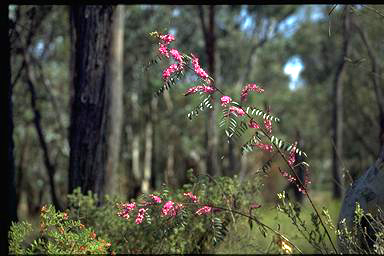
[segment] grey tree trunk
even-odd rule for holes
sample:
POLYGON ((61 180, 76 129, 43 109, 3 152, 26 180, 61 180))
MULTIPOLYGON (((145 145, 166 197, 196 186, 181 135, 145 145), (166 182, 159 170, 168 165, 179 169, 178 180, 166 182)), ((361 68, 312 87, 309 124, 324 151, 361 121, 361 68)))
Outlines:
MULTIPOLYGON (((132 191, 135 191, 137 186, 139 187, 141 183, 142 178, 142 174, 140 170, 141 166, 140 165, 140 134, 139 130, 138 101, 138 87, 134 87, 132 91, 131 96, 131 103, 132 115, 131 130, 132 146, 131 150, 132 166, 132 173, 133 181, 130 183, 132 187, 132 191)), ((133 192, 134 194, 137 192, 133 192)))
POLYGON ((108 131, 108 125, 109 97, 110 89, 107 80, 107 65, 109 56, 111 28, 112 19, 115 9, 113 6, 86 6, 79 5, 70 7, 71 33, 71 44, 72 48, 71 65, 71 82, 73 89, 73 96, 71 100, 71 119, 69 139, 70 149, 69 178, 69 194, 76 188, 80 186, 82 194, 91 191, 98 195, 99 200, 102 200, 105 190, 105 178, 108 155, 107 137, 108 131))
POLYGON ((333 189, 333 198, 341 198, 343 191, 342 167, 343 151, 343 92, 343 77, 345 69, 345 59, 349 53, 349 34, 350 20, 349 7, 347 4, 344 8, 343 31, 343 39, 342 50, 341 54, 339 58, 339 64, 338 64, 333 82, 333 102, 332 125, 333 123, 332 131, 332 135, 333 145, 332 149, 333 153, 333 157, 332 174, 334 182, 333 189))
POLYGON ((119 186, 118 169, 120 152, 122 127, 123 109, 123 65, 124 19, 125 15, 124 10, 124 6, 120 5, 116 7, 116 8, 113 18, 111 32, 110 54, 107 72, 107 80, 106 82, 110 88, 110 106, 108 116, 109 128, 110 126, 107 143, 108 145, 108 156, 106 170, 106 192, 111 195, 116 194, 118 191, 119 186))
POLYGON ((148 107, 148 117, 149 117, 146 124, 145 133, 145 152, 144 159, 143 178, 141 186, 141 191, 144 193, 148 193, 150 188, 150 184, 152 176, 152 164, 153 142, 154 138, 153 133, 153 118, 151 113, 156 109, 157 102, 157 98, 153 98, 151 101, 151 105, 149 106, 148 107))

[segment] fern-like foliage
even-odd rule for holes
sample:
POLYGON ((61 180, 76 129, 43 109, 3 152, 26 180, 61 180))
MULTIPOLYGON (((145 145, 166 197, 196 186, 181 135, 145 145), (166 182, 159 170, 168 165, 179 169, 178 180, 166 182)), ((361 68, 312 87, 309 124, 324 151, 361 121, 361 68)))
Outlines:
POLYGON ((271 169, 272 163, 272 158, 270 159, 264 163, 262 167, 259 169, 265 173, 271 169))
POLYGON ((152 66, 158 64, 161 60, 162 62, 163 57, 159 54, 157 54, 154 58, 149 60, 143 67, 143 71, 148 71, 148 69, 152 66))
POLYGON ((275 122, 280 122, 280 120, 279 118, 269 114, 260 109, 251 107, 247 107, 245 111, 248 115, 253 116, 262 116, 263 119, 268 119, 275 122))
POLYGON ((228 232, 228 230, 221 220, 220 218, 214 217, 212 220, 213 241, 214 245, 217 245, 220 241, 224 240, 225 237, 228 232))
POLYGON ((252 145, 256 144, 257 143, 262 141, 261 136, 264 135, 260 132, 256 131, 255 133, 247 142, 242 145, 241 149, 241 153, 243 154, 248 153, 253 151, 254 147, 252 145))
POLYGON ((172 87, 176 85, 177 81, 181 79, 184 74, 184 72, 182 71, 178 71, 171 77, 167 80, 165 82, 162 87, 155 92, 155 96, 159 96, 163 94, 166 90, 168 90, 172 87))
POLYGON ((241 137, 248 129, 249 128, 246 122, 236 120, 237 115, 235 113, 231 112, 230 112, 228 108, 224 108, 223 111, 223 115, 219 123, 219 128, 224 128, 226 136, 229 138, 227 139, 232 139, 236 140, 236 139, 241 137))
MULTIPOLYGON (((293 145, 294 144, 290 144, 274 136, 272 136, 270 141, 279 148, 289 152, 292 149, 293 145)), ((306 157, 307 157, 307 154, 296 146, 296 151, 295 149, 296 154, 303 155, 306 157)))
POLYGON ((198 116, 200 111, 203 111, 207 109, 212 109, 213 107, 212 102, 211 104, 212 98, 211 94, 206 97, 202 97, 202 101, 190 111, 187 115, 187 116, 191 121, 193 118, 198 116))

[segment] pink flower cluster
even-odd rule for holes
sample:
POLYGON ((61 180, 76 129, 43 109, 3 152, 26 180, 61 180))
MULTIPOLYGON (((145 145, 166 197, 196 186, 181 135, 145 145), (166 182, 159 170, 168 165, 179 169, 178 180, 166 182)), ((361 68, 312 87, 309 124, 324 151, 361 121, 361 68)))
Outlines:
POLYGON ((232 101, 232 99, 228 96, 222 96, 220 99, 221 105, 224 107, 232 101))
POLYGON ((252 128, 256 128, 256 129, 260 128, 259 124, 255 121, 252 119, 251 119, 249 123, 249 127, 252 128))
POLYGON ((247 85, 242 89, 241 94, 241 101, 246 101, 247 97, 248 97, 249 91, 254 91, 258 93, 260 93, 264 92, 264 89, 262 87, 258 86, 255 84, 249 84, 247 85))
POLYGON ((264 120, 264 126, 269 134, 273 133, 272 132, 272 121, 266 118, 264 120))
POLYGON ((173 64, 168 67, 168 68, 164 70, 162 75, 164 80, 167 80, 171 75, 173 73, 177 71, 179 71, 183 70, 183 66, 180 64, 173 64))
POLYGON ((130 216, 129 215, 132 210, 136 207, 136 203, 134 202, 132 203, 125 203, 117 206, 122 209, 116 214, 119 216, 126 219, 129 219, 130 216))
POLYGON ((168 48, 164 45, 165 44, 159 43, 159 49, 158 49, 161 55, 167 56, 165 57, 168 58, 169 58, 170 54, 169 56, 168 48))
POLYGON ((173 204, 175 203, 171 201, 167 201, 169 202, 165 203, 162 209, 162 212, 163 216, 168 216, 175 217, 180 209, 184 206, 183 205, 179 203, 177 204, 173 204))
POLYGON ((150 194, 149 197, 151 197, 152 200, 157 203, 161 203, 162 201, 160 197, 152 194, 150 194))
POLYGON ((199 63, 199 59, 195 56, 192 54, 191 53, 192 59, 192 64, 194 68, 195 73, 204 80, 208 83, 210 83, 210 81, 208 77, 208 74, 200 67, 199 63))
POLYGON ((191 199, 194 203, 198 203, 198 201, 197 196, 192 194, 192 192, 187 192, 189 193, 184 193, 184 197, 185 196, 191 199))
POLYGON ((244 110, 238 107, 234 106, 230 106, 229 111, 231 112, 229 113, 234 113, 240 116, 244 116, 245 114, 244 110))
POLYGON ((290 151, 288 162, 289 166, 291 166, 292 167, 295 161, 295 157, 296 153, 297 142, 295 142, 290 151))
POLYGON ((180 64, 184 63, 183 62, 182 57, 178 50, 173 48, 170 51, 170 53, 175 60, 180 64))
POLYGON ((140 210, 139 208, 138 214, 135 221, 136 224, 141 224, 144 218, 144 216, 146 212, 149 209, 147 208, 141 208, 140 210))
POLYGON ((287 171, 282 171, 279 167, 279 170, 283 177, 287 177, 287 180, 291 183, 295 182, 296 180, 296 178, 289 174, 288 173, 287 171))
POLYGON ((166 45, 167 45, 176 39, 175 38, 172 34, 164 34, 166 35, 161 35, 160 38, 164 43, 166 45))
POLYGON ((253 145, 253 146, 259 147, 261 149, 267 152, 272 152, 273 150, 273 146, 269 144, 258 143, 253 145))
POLYGON ((214 93, 216 90, 216 88, 210 86, 206 86, 200 85, 199 86, 195 86, 188 88, 185 94, 185 96, 192 94, 194 94, 199 91, 201 91, 205 93, 210 94, 214 93))
POLYGON ((197 215, 207 214, 211 212, 212 210, 212 208, 208 206, 204 206, 204 207, 198 209, 196 212, 197 215))
POLYGON ((279 167, 279 170, 283 177, 287 177, 287 180, 291 183, 295 184, 299 192, 306 194, 307 188, 310 183, 311 183, 309 175, 309 172, 306 168, 304 175, 304 183, 302 187, 299 183, 298 183, 296 178, 289 174, 288 173, 287 171, 282 171, 279 167))

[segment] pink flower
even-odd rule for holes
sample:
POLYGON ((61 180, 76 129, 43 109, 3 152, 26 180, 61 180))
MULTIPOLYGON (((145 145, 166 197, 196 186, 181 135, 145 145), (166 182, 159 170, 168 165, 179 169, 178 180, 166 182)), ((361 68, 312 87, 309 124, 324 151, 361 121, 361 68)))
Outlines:
POLYGON ((268 144, 259 143, 252 145, 258 147, 261 149, 267 152, 272 152, 273 150, 273 149, 272 145, 268 144))
POLYGON ((179 64, 173 64, 168 67, 168 68, 163 71, 163 75, 162 75, 164 80, 167 80, 171 75, 173 73, 177 71, 179 71, 183 70, 183 66, 179 64))
POLYGON ((170 50, 170 52, 173 58, 181 64, 183 63, 182 57, 178 51, 179 50, 177 50, 173 48, 173 49, 170 50))
POLYGON ((295 161, 295 156, 296 152, 297 142, 295 142, 292 147, 290 151, 288 162, 289 166, 291 166, 292 167, 295 161))
POLYGON ((268 133, 271 134, 272 132, 272 124, 271 120, 267 119, 264 119, 264 125, 268 133))
POLYGON ((178 208, 180 208, 180 206, 179 204, 175 207, 173 202, 172 201, 168 201, 168 202, 164 204, 162 211, 162 214, 165 216, 172 216, 172 217, 176 216, 178 208))
POLYGON ((214 93, 216 90, 216 88, 210 86, 206 86, 200 85, 199 86, 195 86, 188 88, 185 94, 185 96, 196 93, 196 92, 201 91, 205 93, 210 94, 214 93))
POLYGON ((160 46, 158 50, 159 50, 160 54, 161 54, 167 57, 168 59, 169 57, 169 53, 167 47, 163 44, 159 43, 159 47, 160 46))
POLYGON ((245 114, 244 110, 238 107, 234 106, 230 106, 229 111, 231 112, 229 113, 234 113, 240 116, 244 116, 245 114))
POLYGON ((249 84, 247 85, 242 89, 241 94, 241 101, 246 101, 249 91, 254 91, 258 93, 260 93, 264 92, 264 90, 263 88, 258 86, 255 84, 249 84))
POLYGON ((207 214, 211 212, 212 210, 212 208, 208 206, 204 206, 204 207, 198 209, 196 212, 197 215, 207 214))
POLYGON ((223 96, 220 98, 221 104, 223 107, 224 107, 233 100, 228 96, 223 96))
POLYGON ((283 171, 279 168, 279 170, 283 177, 287 177, 287 178, 290 183, 294 183, 296 180, 296 178, 289 174, 287 173, 289 172, 283 171))
POLYGON ((256 128, 256 129, 260 128, 259 124, 252 119, 251 119, 249 123, 249 127, 252 128, 256 128))
POLYGON ((160 197, 152 194, 150 194, 149 197, 151 197, 153 201, 157 203, 161 203, 162 201, 160 197))
POLYGON ((208 77, 208 74, 200 67, 199 63, 199 59, 192 54, 191 53, 192 59, 192 64, 194 68, 195 73, 199 76, 204 80, 209 83, 210 83, 210 81, 208 77))
POLYGON ((140 210, 139 208, 139 211, 135 221, 136 224, 141 224, 144 218, 144 216, 146 212, 149 209, 145 208, 141 208, 140 210))
POLYGON ((166 45, 167 45, 171 42, 175 40, 175 37, 171 34, 167 34, 165 35, 161 35, 160 38, 164 43, 166 45))
MULTIPOLYGON (((264 118, 264 126, 269 134, 273 133, 272 132, 272 121, 266 118, 264 118)), ((268 107, 267 112, 269 115, 270 111, 270 107, 268 107)))
POLYGON ((134 202, 132 203, 126 203, 119 205, 119 208, 121 208, 120 212, 117 213, 117 215, 123 218, 128 219, 130 218, 129 213, 136 207, 136 203, 134 202))
POLYGON ((192 192, 187 192, 189 193, 184 193, 184 197, 185 196, 189 198, 195 203, 199 202, 198 201, 197 196, 193 195, 192 192))

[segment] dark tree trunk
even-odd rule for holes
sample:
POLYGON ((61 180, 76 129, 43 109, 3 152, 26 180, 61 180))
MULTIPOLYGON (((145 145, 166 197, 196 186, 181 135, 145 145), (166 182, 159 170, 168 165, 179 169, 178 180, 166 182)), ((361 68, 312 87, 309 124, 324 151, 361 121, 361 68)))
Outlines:
MULTIPOLYGON (((203 32, 205 44, 205 49, 207 58, 208 66, 208 72, 211 77, 215 80, 215 53, 216 39, 214 30, 215 26, 214 20, 215 18, 215 6, 211 5, 210 4, 208 14, 208 25, 205 21, 204 8, 203 6, 199 6, 199 14, 203 32)), ((218 138, 217 134, 217 130, 215 122, 216 115, 215 110, 208 112, 208 116, 206 126, 206 145, 207 151, 206 155, 207 171, 210 175, 221 175, 219 168, 217 150, 218 138)))
POLYGON ((102 200, 104 193, 106 167, 108 156, 107 138, 108 130, 107 116, 109 105, 109 88, 106 82, 107 65, 109 56, 110 33, 112 18, 115 8, 111 6, 72 6, 70 9, 72 54, 71 59, 71 81, 73 92, 73 96, 71 104, 71 121, 69 138, 70 150, 69 181, 69 194, 76 188, 80 186, 82 194, 91 191, 98 195, 99 200, 102 200))
POLYGON ((342 51, 341 53, 333 82, 333 109, 332 120, 333 128, 332 126, 333 154, 333 159, 332 174, 334 182, 333 189, 333 198, 341 198, 343 186, 342 173, 343 145, 343 140, 342 136, 343 128, 343 78, 345 67, 345 59, 348 55, 349 51, 349 34, 350 20, 349 7, 347 4, 344 9, 343 28, 343 38, 342 51))
POLYGON ((11 76, 10 55, 10 47, 9 34, 10 22, 8 18, 9 14, 9 6, 7 5, 0 8, 1 26, 0 32, 1 36, 4 40, 4 44, 2 48, 4 54, 2 58, 1 66, 4 82, 7 85, 2 86, 2 109, 5 109, 6 114, 2 116, 2 122, 6 127, 6 132, 2 133, 2 141, 7 143, 2 143, 3 152, 7 152, 6 167, 5 171, 6 173, 6 178, 2 179, 3 195, 5 195, 5 208, 3 211, 4 215, 1 219, 1 227, 0 225, 1 234, 0 241, 1 239, 0 252, 1 255, 8 255, 8 232, 12 222, 17 221, 16 195, 15 184, 15 170, 14 157, 13 128, 12 96, 11 76))

